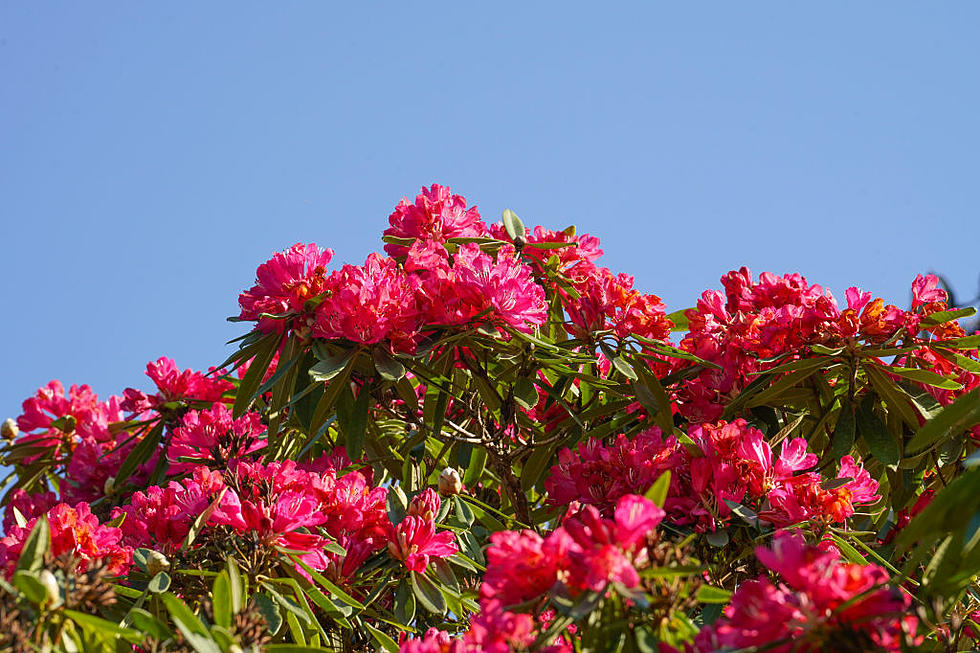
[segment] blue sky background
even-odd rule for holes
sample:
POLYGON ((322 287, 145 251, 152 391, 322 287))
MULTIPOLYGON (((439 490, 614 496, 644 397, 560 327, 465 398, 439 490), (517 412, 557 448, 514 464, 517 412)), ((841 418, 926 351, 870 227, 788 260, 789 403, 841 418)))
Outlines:
POLYGON ((91 384, 102 396, 145 385, 144 363, 165 354, 198 369, 219 362, 243 327, 225 322, 260 262, 298 240, 333 247, 338 262, 360 262, 376 248, 394 204, 432 182, 444 183, 476 204, 489 222, 510 206, 528 223, 560 228, 573 223, 603 239, 606 266, 635 275, 640 288, 661 295, 671 311, 689 306, 726 271, 747 264, 755 272, 799 272, 842 295, 855 284, 904 305, 915 273, 941 270, 966 297, 978 292, 980 218, 977 214, 980 141, 980 3, 639 3, 600 8, 598 3, 142 3, 31 2, 0 3, 0 299, 0 417, 18 415, 21 401, 49 379, 91 384))

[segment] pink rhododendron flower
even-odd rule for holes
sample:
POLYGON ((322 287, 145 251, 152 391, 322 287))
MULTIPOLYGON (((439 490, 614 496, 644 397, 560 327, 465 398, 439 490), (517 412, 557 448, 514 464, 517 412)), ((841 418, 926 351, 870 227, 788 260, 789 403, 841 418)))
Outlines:
MULTIPOLYGON (((106 402, 101 402, 88 385, 71 385, 67 395, 60 381, 53 380, 22 403, 23 412, 16 420, 21 433, 18 442, 50 448, 56 459, 65 462, 76 446, 86 438, 101 443, 111 441, 113 437, 109 429, 109 424, 123 420, 118 397, 112 397, 106 402)), ((38 458, 41 454, 24 457, 22 462, 26 464, 38 458)))
POLYGON ((316 244, 303 244, 297 243, 287 250, 276 254, 268 261, 259 266, 256 272, 256 283, 251 289, 242 293, 239 298, 241 308, 240 319, 258 322, 257 328, 264 332, 282 332, 288 325, 288 320, 270 318, 262 315, 279 315, 303 312, 306 301, 319 295, 325 290, 326 268, 334 255, 331 249, 320 250, 316 244))
POLYGON ((512 246, 501 247, 494 258, 484 252, 475 244, 465 244, 460 246, 454 258, 455 291, 466 306, 469 318, 489 310, 487 319, 491 321, 498 320, 518 330, 529 332, 533 326, 540 326, 547 318, 547 308, 544 291, 534 280, 530 269, 517 256, 512 246))
POLYGON ((758 547, 755 552, 761 562, 781 577, 782 583, 774 585, 764 578, 743 583, 725 609, 723 618, 697 635, 697 650, 706 651, 762 646, 778 653, 830 650, 837 640, 863 645, 864 650, 899 651, 906 633, 915 633, 916 619, 905 614, 912 600, 902 591, 888 585, 890 578, 884 569, 876 565, 863 565, 844 562, 837 553, 806 545, 798 536, 783 532, 774 536, 772 548, 758 547))
POLYGON ((545 538, 530 530, 496 532, 491 535, 491 545, 487 551, 487 568, 480 590, 481 601, 494 600, 504 605, 516 605, 545 595, 558 582, 574 595, 587 589, 602 591, 609 582, 617 582, 629 588, 637 585, 640 580, 633 561, 643 558, 648 534, 652 532, 664 517, 664 512, 649 500, 637 495, 626 495, 617 501, 613 519, 603 519, 595 507, 587 506, 568 518, 545 538))
MULTIPOLYGON (((467 209, 465 198, 459 195, 453 195, 448 187, 433 184, 430 188, 423 188, 412 204, 404 197, 389 217, 390 227, 384 232, 385 236, 409 239, 431 240, 438 243, 444 243, 448 238, 477 237, 488 236, 488 231, 475 206, 467 209)), ((388 243, 384 248, 388 255, 394 257, 406 256, 408 250, 407 246, 388 243)))
POLYGON ((943 302, 947 301, 947 295, 946 291, 938 287, 939 283, 938 277, 932 274, 926 275, 919 274, 913 281, 912 286, 912 309, 914 310, 925 304, 936 302, 943 302))
POLYGON ((204 464, 217 469, 223 469, 231 463, 265 447, 265 441, 258 437, 266 431, 259 414, 252 412, 243 415, 237 419, 233 419, 231 411, 221 403, 215 403, 210 409, 198 411, 192 410, 185 414, 179 427, 174 428, 168 453, 171 462, 170 469, 173 475, 191 471, 197 464, 204 464), (183 458, 191 458, 194 462, 179 462, 183 458))
POLYGON ((403 269, 394 260, 372 253, 363 266, 345 265, 326 280, 325 284, 330 293, 316 309, 315 336, 326 338, 345 338, 353 342, 364 344, 373 344, 388 339, 397 350, 413 351, 417 320, 414 295, 403 269))
POLYGON ((389 553, 393 558, 403 561, 407 569, 421 573, 426 570, 430 557, 445 558, 459 551, 453 533, 449 531, 436 532, 436 526, 433 520, 412 515, 408 515, 394 529, 388 544, 389 553))
POLYGON ((200 372, 189 369, 181 371, 172 359, 163 356, 156 361, 148 363, 146 374, 157 386, 158 392, 152 396, 132 388, 125 389, 122 409, 137 414, 146 410, 158 408, 161 404, 177 401, 197 401, 210 403, 220 401, 223 394, 235 387, 230 382, 216 377, 210 378, 200 372))
MULTIPOLYGON (((596 506, 605 516, 610 516, 619 498, 628 494, 644 494, 663 472, 680 467, 683 455, 675 437, 663 438, 661 430, 656 426, 638 434, 631 440, 620 434, 611 445, 603 445, 599 440, 591 439, 579 444, 576 450, 563 449, 558 452, 558 465, 553 466, 545 483, 550 502, 559 505, 566 505, 574 501, 596 506)), ((672 478, 668 501, 676 495, 677 481, 672 478)))
POLYGON ((45 513, 59 503, 56 495, 52 492, 41 492, 30 494, 19 487, 11 493, 9 503, 5 506, 2 526, 5 533, 10 533, 12 528, 18 525, 14 510, 16 509, 24 519, 25 523, 45 513))
MULTIPOLYGON (((103 525, 91 511, 87 503, 80 503, 74 507, 61 503, 48 510, 46 516, 49 523, 51 540, 50 551, 54 557, 68 552, 78 558, 80 570, 85 570, 89 562, 100 559, 106 562, 109 573, 118 575, 127 573, 132 562, 132 548, 120 544, 122 533, 119 528, 103 525)), ((12 575, 25 542, 37 522, 37 516, 22 527, 14 525, 0 542, 0 564, 6 571, 8 578, 12 575)))

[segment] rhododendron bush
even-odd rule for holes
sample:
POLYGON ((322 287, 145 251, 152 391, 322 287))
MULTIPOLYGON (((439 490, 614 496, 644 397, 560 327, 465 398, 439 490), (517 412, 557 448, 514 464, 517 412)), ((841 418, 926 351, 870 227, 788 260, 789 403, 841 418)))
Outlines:
POLYGON ((435 184, 393 209, 381 252, 356 265, 335 265, 332 250, 305 243, 271 255, 239 297, 241 333, 230 358, 207 370, 188 370, 165 356, 146 365, 148 381, 104 399, 87 386, 51 382, 24 401, 21 415, 4 423, 6 482, 0 558, 0 634, 7 651, 305 651, 506 652, 513 651, 968 651, 980 645, 980 361, 980 334, 966 334, 956 321, 973 311, 952 309, 933 275, 914 278, 909 308, 893 306, 856 287, 843 290, 842 299, 798 275, 730 271, 691 308, 671 311, 628 276, 602 267, 599 239, 568 229, 526 228, 512 211, 492 225, 461 197, 435 184))

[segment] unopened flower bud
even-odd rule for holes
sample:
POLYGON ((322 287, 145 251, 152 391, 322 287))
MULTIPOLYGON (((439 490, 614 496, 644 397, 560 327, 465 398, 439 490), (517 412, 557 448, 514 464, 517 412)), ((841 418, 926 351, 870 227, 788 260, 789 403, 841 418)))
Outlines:
POLYGON ((114 476, 109 476, 104 483, 103 491, 105 496, 111 496, 113 493, 115 487, 114 482, 114 476))
POLYGON ((46 591, 47 597, 44 604, 53 606, 61 602, 61 592, 57 580, 52 572, 46 569, 42 569, 39 575, 39 581, 46 591))
POLYGON ((13 442, 17 437, 19 433, 19 428, 16 423, 12 418, 7 418, 0 426, 0 435, 8 441, 13 442))
POLYGON ((150 551, 146 557, 146 562, 147 572, 151 577, 162 571, 169 569, 171 565, 168 559, 162 553, 155 551, 150 551))
POLYGON ((462 480, 458 472, 455 468, 449 467, 442 471, 438 480, 438 487, 440 494, 445 496, 459 494, 463 487, 462 480))

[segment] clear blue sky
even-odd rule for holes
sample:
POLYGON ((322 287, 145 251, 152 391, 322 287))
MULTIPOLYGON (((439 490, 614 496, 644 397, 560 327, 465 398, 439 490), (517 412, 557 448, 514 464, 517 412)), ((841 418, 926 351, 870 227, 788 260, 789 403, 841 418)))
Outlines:
POLYGON ((980 3, 634 3, 615 8, 594 3, 516 3, 146 2, 98 3, 29 1, 0 3, 0 299, 0 417, 18 415, 21 400, 51 378, 92 385, 102 396, 145 385, 144 364, 164 353, 199 369, 220 361, 243 327, 223 321, 237 311, 236 298, 269 254, 300 240, 333 247, 338 261, 359 262, 376 249, 393 205, 434 181, 466 196, 492 222, 508 206, 529 222, 560 228, 572 223, 602 238, 608 267, 635 275, 641 288, 662 295, 671 310, 688 307, 727 270, 748 264, 754 271, 799 272, 841 295, 854 284, 904 304, 916 272, 941 270, 968 296, 977 292, 980 170, 980 3))

